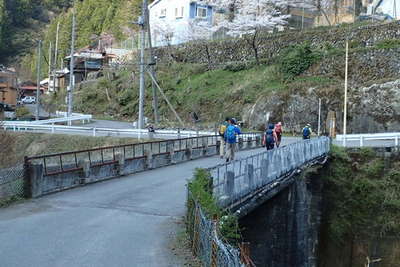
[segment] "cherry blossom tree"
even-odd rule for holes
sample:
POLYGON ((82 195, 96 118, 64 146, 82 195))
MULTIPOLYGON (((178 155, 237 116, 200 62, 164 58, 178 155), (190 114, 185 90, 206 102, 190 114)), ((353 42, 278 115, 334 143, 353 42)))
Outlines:
POLYGON ((229 11, 226 19, 223 20, 216 25, 217 30, 218 29, 224 28, 227 34, 233 37, 243 37, 252 47, 256 63, 259 64, 259 47, 261 43, 261 39, 260 36, 261 32, 270 31, 276 28, 287 24, 287 20, 290 16, 282 13, 282 11, 288 6, 288 1, 284 0, 220 0, 218 4, 224 8, 228 8, 229 11))

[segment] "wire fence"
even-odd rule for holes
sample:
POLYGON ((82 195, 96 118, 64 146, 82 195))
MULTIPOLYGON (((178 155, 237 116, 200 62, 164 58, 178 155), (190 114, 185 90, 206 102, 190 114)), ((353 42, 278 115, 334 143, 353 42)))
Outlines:
POLYGON ((242 201, 249 195, 261 188, 273 183, 279 178, 312 160, 328 153, 330 149, 330 139, 326 137, 320 137, 295 143, 282 147, 247 157, 247 158, 220 165, 209 169, 211 175, 213 179, 213 194, 221 207, 227 207, 242 201))
POLYGON ((240 256, 240 251, 237 249, 222 241, 218 236, 218 231, 217 222, 207 218, 201 207, 193 197, 188 188, 186 225, 192 251, 202 262, 204 266, 217 267, 234 267, 245 266, 241 263, 240 256))
POLYGON ((4 169, 0 169, 0 200, 4 199, 8 199, 14 197, 24 197, 24 165, 18 165, 13 167, 4 169))

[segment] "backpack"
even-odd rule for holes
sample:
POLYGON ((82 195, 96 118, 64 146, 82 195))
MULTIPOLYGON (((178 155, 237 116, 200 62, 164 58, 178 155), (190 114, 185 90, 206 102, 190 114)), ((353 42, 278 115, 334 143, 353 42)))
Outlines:
POLYGON ((236 140, 235 130, 235 126, 229 125, 231 126, 228 126, 225 132, 226 136, 226 140, 230 143, 235 142, 236 140))
POLYGON ((308 127, 304 127, 306 128, 303 128, 303 137, 307 137, 310 136, 310 129, 308 127))
POLYGON ((225 132, 227 128, 228 127, 224 124, 221 124, 219 128, 219 134, 220 136, 224 136, 225 132))
POLYGON ((279 134, 282 133, 282 126, 277 124, 275 127, 275 132, 279 134))
POLYGON ((266 144, 273 144, 275 141, 273 134, 273 130, 271 129, 269 129, 265 132, 266 136, 266 140, 265 138, 266 144))

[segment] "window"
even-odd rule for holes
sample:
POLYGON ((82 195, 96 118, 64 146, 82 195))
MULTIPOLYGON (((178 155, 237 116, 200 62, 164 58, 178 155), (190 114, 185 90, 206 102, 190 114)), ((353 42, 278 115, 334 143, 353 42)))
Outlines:
POLYGON ((184 14, 184 7, 180 7, 182 8, 175 8, 175 17, 178 18, 183 18, 184 14))
POLYGON ((166 11, 168 10, 164 9, 161 9, 160 16, 161 17, 166 17, 166 11))
POLYGON ((197 11, 196 16, 200 18, 206 18, 207 16, 207 8, 205 7, 197 7, 197 11))

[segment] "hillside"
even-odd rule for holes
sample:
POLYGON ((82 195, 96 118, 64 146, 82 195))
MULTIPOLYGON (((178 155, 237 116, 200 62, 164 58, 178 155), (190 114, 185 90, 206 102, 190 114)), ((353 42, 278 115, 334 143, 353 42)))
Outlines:
MULTIPOLYGON (((42 67, 43 74, 47 73, 48 67, 48 51, 50 42, 55 43, 57 24, 60 23, 60 31, 58 63, 70 52, 70 46, 72 22, 72 17, 71 6, 72 0, 0 0, 0 63, 6 65, 21 66, 21 73, 25 76, 29 76, 35 73, 36 65, 36 50, 38 40, 43 40, 42 67)), ((131 22, 136 19, 140 10, 140 0, 86 0, 82 1, 76 1, 77 18, 76 37, 76 47, 80 48, 97 41, 97 37, 103 33, 109 33, 113 35, 116 41, 126 39, 126 37, 132 34, 132 26, 131 22)))
POLYGON ((72 0, 0 0, 0 63, 6 65, 12 63, 15 57, 21 57, 31 52, 32 48, 36 46, 36 41, 40 38, 42 31, 53 18, 68 8, 72 0))
MULTIPOLYGON (((157 73, 159 81, 170 101, 184 120, 191 122, 190 112, 196 112, 205 126, 212 126, 223 117, 232 116, 244 120, 249 128, 258 128, 265 124, 265 119, 268 113, 271 120, 284 122, 286 129, 299 131, 305 123, 311 123, 316 129, 318 117, 318 98, 322 99, 322 121, 326 118, 328 111, 336 111, 337 123, 340 132, 343 104, 345 51, 342 45, 332 45, 323 38, 335 29, 327 28, 309 33, 294 33, 300 35, 310 34, 310 40, 322 40, 311 42, 290 43, 268 58, 264 58, 259 65, 252 60, 231 62, 224 62, 220 60, 218 66, 211 67, 206 62, 190 63, 185 62, 185 56, 192 57, 191 51, 201 53, 191 47, 179 50, 179 57, 174 54, 175 48, 164 49, 164 57, 157 63, 157 73), (167 54, 172 56, 167 61, 167 54)), ((399 67, 400 42, 393 36, 382 33, 379 37, 372 35, 368 38, 374 41, 367 40, 368 46, 364 46, 362 41, 355 39, 350 44, 349 101, 349 131, 361 132, 391 130, 399 126, 400 102, 398 73, 399 67)), ((137 65, 135 63, 120 70, 102 72, 102 78, 81 83, 75 94, 75 110, 96 115, 100 117, 133 120, 137 119, 139 74, 137 65)), ((175 119, 164 101, 160 98, 160 109, 164 124, 175 124, 175 119)), ((151 82, 147 79, 146 115, 151 118, 151 82)), ((57 97, 60 108, 65 108, 62 103, 66 92, 61 92, 57 97)), ((393 28, 392 32, 397 32, 399 25, 382 26, 381 31, 390 32, 382 27, 393 28)), ((212 52, 217 55, 232 50, 220 50, 213 48, 212 52)), ((269 40, 272 44, 279 43, 282 36, 278 35, 275 39, 269 40)), ((215 44, 222 47, 222 42, 215 44)), ((269 47, 267 41, 264 46, 269 47)))

